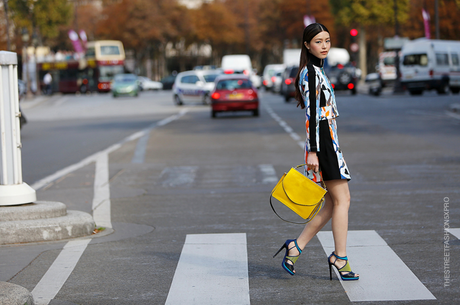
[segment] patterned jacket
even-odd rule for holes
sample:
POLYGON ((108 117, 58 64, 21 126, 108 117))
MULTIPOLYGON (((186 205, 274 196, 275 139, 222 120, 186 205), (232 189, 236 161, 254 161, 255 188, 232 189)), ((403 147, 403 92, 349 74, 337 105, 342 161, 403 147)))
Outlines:
MULTIPOLYGON (((309 152, 318 152, 321 148, 321 144, 319 140, 319 121, 324 120, 328 120, 329 129, 333 143, 334 150, 336 154, 342 179, 351 179, 347 166, 342 154, 339 144, 337 133, 336 117, 339 116, 335 99, 334 91, 331 84, 319 62, 314 61, 315 65, 311 62, 301 70, 299 82, 300 90, 305 103, 306 111, 306 130, 305 163, 306 163, 309 152), (326 101, 326 107, 320 107, 321 93, 323 93, 326 101)), ((306 175, 315 182, 321 181, 321 173, 314 173, 313 170, 309 170, 306 175)))

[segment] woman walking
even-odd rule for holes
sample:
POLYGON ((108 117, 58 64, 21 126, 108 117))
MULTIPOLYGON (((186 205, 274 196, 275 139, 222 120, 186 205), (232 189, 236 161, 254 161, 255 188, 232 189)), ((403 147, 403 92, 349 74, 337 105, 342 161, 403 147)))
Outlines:
POLYGON ((324 181, 328 191, 325 197, 325 204, 315 218, 307 224, 297 239, 286 241, 274 257, 284 248, 285 254, 281 266, 291 275, 295 274, 294 265, 303 250, 308 243, 324 226, 332 218, 332 229, 335 249, 328 258, 328 263, 330 271, 330 277, 332 281, 332 266, 338 270, 342 280, 359 280, 359 275, 351 271, 346 252, 346 246, 348 226, 348 212, 350 204, 350 197, 348 182, 351 178, 340 148, 337 133, 336 118, 338 114, 333 88, 323 70, 323 63, 331 47, 331 41, 329 32, 325 26, 315 22, 304 29, 299 70, 296 79, 296 95, 297 105, 306 110, 306 132, 307 136, 305 150, 305 159, 307 176, 315 182, 324 181))

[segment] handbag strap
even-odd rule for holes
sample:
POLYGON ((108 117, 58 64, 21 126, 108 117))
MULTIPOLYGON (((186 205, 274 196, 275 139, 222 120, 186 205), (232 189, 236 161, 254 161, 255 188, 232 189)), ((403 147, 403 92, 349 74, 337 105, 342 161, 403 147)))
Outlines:
MULTIPOLYGON (((323 198, 318 202, 316 210, 314 214, 304 222, 296 222, 287 220, 281 217, 276 211, 273 205, 272 200, 272 193, 270 196, 270 204, 273 211, 280 219, 286 222, 296 224, 306 224, 312 220, 321 209, 324 203, 325 198, 323 195, 323 198)), ((308 165, 306 164, 301 164, 294 167, 296 170, 301 167, 308 165)), ((324 189, 326 189, 326 185, 323 179, 322 178, 321 183, 321 184, 324 189)), ((304 205, 293 202, 294 204, 302 206, 306 206, 304 205)), ((286 196, 289 198, 288 194, 285 191, 286 196)), ((284 189, 284 184, 283 186, 283 191, 284 189)))
POLYGON ((281 217, 276 211, 273 205, 272 200, 273 195, 270 195, 270 204, 273 211, 280 219, 286 222, 294 224, 306 224, 312 220, 321 209, 324 203, 325 198, 323 197, 319 203, 318 204, 315 213, 304 222, 296 222, 287 220, 281 217))
MULTIPOLYGON (((326 191, 327 189, 326 185, 323 179, 321 179, 321 185, 326 191)), ((294 167, 295 169, 299 168, 303 166, 307 166, 307 164, 302 164, 298 165, 294 167)))

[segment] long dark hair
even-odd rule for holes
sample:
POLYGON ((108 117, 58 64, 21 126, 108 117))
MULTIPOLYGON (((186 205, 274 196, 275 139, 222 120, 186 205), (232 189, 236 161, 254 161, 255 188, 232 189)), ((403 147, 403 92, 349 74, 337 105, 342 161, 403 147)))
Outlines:
POLYGON ((299 86, 300 75, 302 70, 307 64, 309 61, 309 53, 305 45, 305 41, 309 44, 314 37, 318 34, 324 31, 329 32, 327 28, 322 24, 318 23, 314 23, 309 25, 304 29, 303 33, 301 51, 299 67, 296 77, 295 82, 295 98, 298 102, 297 107, 300 106, 303 110, 305 107, 305 103, 302 96, 299 86))

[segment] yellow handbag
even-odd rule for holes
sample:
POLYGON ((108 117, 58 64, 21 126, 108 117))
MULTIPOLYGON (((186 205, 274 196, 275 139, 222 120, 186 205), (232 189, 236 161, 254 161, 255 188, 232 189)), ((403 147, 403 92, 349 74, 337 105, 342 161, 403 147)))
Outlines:
POLYGON ((270 204, 275 214, 281 219, 287 222, 299 224, 305 224, 312 220, 320 210, 322 208, 324 201, 324 197, 327 191, 324 182, 322 181, 323 188, 298 171, 297 168, 307 165, 302 163, 294 168, 291 168, 289 172, 284 174, 272 191, 270 198, 270 204), (272 197, 277 199, 301 217, 307 221, 304 222, 295 222, 284 219, 276 212, 272 202, 272 197))

